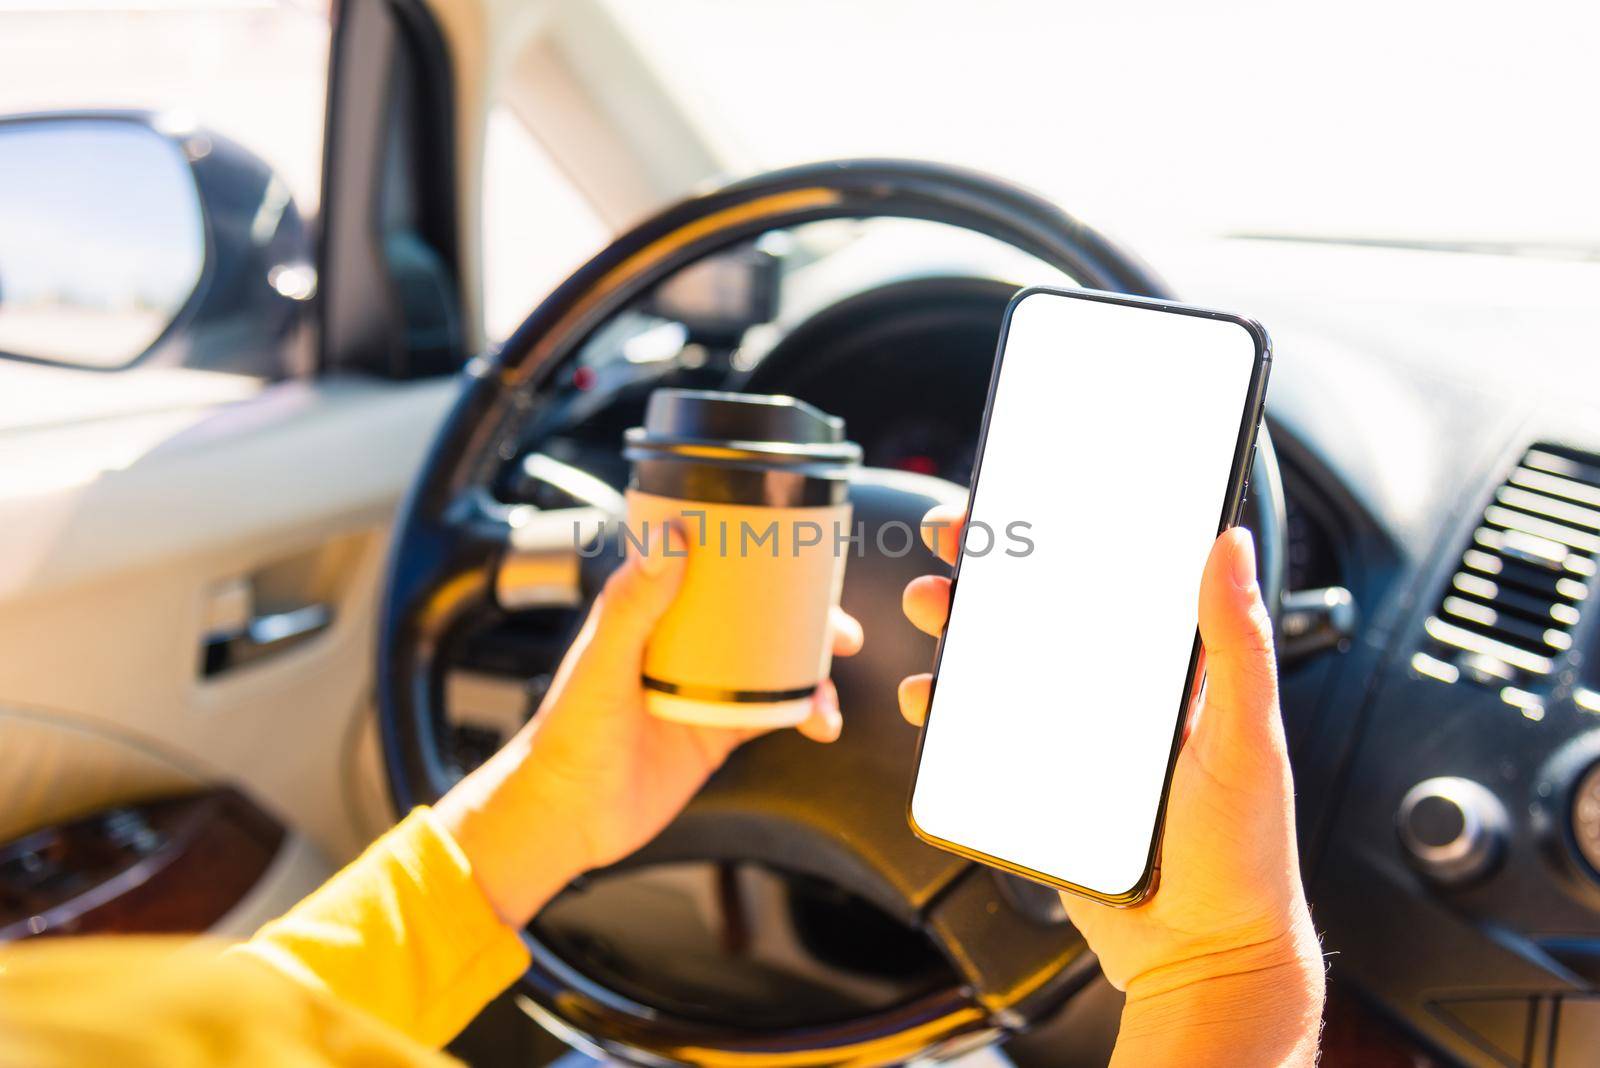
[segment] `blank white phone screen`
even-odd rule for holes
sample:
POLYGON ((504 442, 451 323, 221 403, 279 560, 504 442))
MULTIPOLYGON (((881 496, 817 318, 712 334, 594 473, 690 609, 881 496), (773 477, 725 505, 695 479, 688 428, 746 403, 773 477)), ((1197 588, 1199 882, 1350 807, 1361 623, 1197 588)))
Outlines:
POLYGON ((1254 335, 1235 322, 1037 292, 1023 297, 1012 312, 972 502, 971 523, 943 647, 911 807, 912 819, 925 834, 1102 894, 1124 895, 1138 884, 1147 863, 1196 635, 1200 576, 1219 527, 1257 355, 1254 335))

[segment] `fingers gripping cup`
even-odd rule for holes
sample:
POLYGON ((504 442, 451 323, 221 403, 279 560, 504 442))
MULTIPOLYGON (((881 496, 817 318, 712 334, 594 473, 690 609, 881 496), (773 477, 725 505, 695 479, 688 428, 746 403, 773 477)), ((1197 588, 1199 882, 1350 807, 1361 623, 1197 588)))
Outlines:
POLYGON ((661 388, 650 397, 643 425, 625 433, 625 456, 634 464, 623 541, 635 548, 666 535, 667 523, 678 522, 688 543, 685 576, 675 601, 653 633, 644 662, 643 679, 649 711, 662 719, 720 727, 770 728, 799 724, 809 713, 812 694, 828 673, 831 660, 829 617, 840 596, 851 531, 848 476, 861 459, 860 446, 845 440, 844 422, 794 398, 661 388))

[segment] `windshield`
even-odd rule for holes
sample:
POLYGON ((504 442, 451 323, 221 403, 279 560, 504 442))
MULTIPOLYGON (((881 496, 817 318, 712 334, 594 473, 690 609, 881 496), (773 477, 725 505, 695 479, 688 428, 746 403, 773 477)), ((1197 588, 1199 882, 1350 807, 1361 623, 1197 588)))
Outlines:
POLYGON ((1142 236, 1262 234, 1423 243, 1504 245, 1573 254, 1600 248, 1600 141, 1594 134, 1593 110, 1600 101, 1600 7, 1542 0, 1516 5, 1352 3, 1314 6, 1256 2, 1204 5, 1168 0, 1136 5, 915 0, 618 1, 615 6, 667 79, 752 168, 842 156, 911 156, 966 164, 1033 186, 1085 220, 1136 241, 1142 236))

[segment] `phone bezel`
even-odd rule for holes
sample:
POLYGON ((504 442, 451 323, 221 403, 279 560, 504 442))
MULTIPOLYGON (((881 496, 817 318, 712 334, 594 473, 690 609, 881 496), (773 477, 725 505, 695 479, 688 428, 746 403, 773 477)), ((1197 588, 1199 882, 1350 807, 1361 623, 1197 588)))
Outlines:
MULTIPOLYGON (((1217 535, 1239 523, 1246 499, 1272 358, 1270 339, 1265 329, 1255 320, 1231 313, 1170 301, 1094 290, 1032 285, 1019 291, 1010 301, 1003 316, 974 461, 968 501, 969 512, 976 498, 1013 312, 1029 297, 1040 295, 1117 304, 1159 313, 1177 314, 1232 322, 1246 330, 1255 342, 1255 357, 1218 524, 1217 535)), ((1127 891, 1109 895, 933 835, 918 826, 913 814, 913 804, 949 621, 936 642, 927 714, 918 734, 912 780, 906 807, 907 823, 920 840, 956 855, 1111 906, 1132 907, 1147 900, 1159 885, 1160 855, 1174 771, 1182 746, 1185 725, 1202 685, 1204 656, 1197 624, 1182 690, 1147 859, 1139 880, 1127 891)), ((953 605, 965 548, 960 546, 951 575, 951 601, 953 605)))

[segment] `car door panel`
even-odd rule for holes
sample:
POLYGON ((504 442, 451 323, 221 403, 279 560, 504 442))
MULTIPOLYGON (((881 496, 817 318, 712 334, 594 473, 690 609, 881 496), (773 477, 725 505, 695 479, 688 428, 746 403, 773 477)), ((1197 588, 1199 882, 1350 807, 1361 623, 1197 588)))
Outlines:
POLYGON ((221 783, 232 784, 307 841, 293 846, 290 878, 275 866, 283 891, 240 915, 267 915, 289 903, 333 863, 350 857, 387 818, 380 786, 351 780, 380 773, 363 731, 370 709, 373 627, 391 517, 457 387, 447 379, 421 383, 323 380, 267 386, 245 399, 0 431, 0 456, 31 460, 0 465, 0 713, 0 839, 112 803, 221 783), (264 610, 305 596, 327 607, 328 623, 301 641, 208 675, 204 669, 219 588, 252 584, 264 610))

